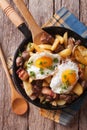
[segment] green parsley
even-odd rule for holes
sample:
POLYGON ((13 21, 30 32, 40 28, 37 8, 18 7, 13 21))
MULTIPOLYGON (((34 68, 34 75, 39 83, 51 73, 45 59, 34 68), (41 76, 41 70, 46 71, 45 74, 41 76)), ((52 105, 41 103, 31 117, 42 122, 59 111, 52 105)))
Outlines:
POLYGON ((41 61, 40 60, 39 65, 42 65, 44 63, 41 61))
POLYGON ((62 90, 66 90, 68 86, 67 85, 66 83, 65 83, 61 85, 62 90))
POLYGON ((20 58, 22 55, 22 53, 19 49, 19 54, 18 54, 20 58))
POLYGON ((41 67, 40 70, 39 70, 41 75, 45 74, 44 73, 44 71, 41 67))
POLYGON ((68 76, 64 75, 64 79, 66 79, 66 77, 68 76))
POLYGON ((30 47, 31 49, 32 44, 30 41, 28 44, 29 49, 30 47))
POLYGON ((76 70, 71 70, 69 73, 69 74, 73 74, 75 71, 76 70))
POLYGON ((33 64, 33 61, 31 61, 27 63, 30 65, 33 64))
POLYGON ((53 61, 54 63, 58 63, 58 59, 56 58, 54 58, 53 61))
POLYGON ((82 67, 83 70, 85 67, 86 66, 82 64, 81 68, 82 67))
POLYGON ((31 77, 35 77, 35 73, 32 71, 30 71, 30 75, 31 77))
POLYGON ((49 66, 48 69, 50 70, 54 70, 55 68, 55 66, 49 66))

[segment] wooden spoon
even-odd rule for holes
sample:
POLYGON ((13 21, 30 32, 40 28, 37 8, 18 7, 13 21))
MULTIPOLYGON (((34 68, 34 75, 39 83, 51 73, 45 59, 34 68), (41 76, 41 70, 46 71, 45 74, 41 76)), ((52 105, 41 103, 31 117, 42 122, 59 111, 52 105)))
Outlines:
POLYGON ((47 43, 51 43, 52 44, 54 40, 54 38, 49 34, 40 28, 35 21, 33 17, 27 8, 23 0, 13 0, 19 10, 28 24, 30 29, 32 33, 33 42, 36 44, 47 43))
POLYGON ((6 64, 3 52, 2 51, 1 46, 0 48, 0 58, 2 62, 3 66, 4 69, 9 83, 10 84, 11 92, 11 101, 12 109, 15 114, 20 115, 24 114, 28 109, 28 104, 21 95, 20 96, 16 90, 15 90, 13 82, 10 76, 9 71, 6 64))

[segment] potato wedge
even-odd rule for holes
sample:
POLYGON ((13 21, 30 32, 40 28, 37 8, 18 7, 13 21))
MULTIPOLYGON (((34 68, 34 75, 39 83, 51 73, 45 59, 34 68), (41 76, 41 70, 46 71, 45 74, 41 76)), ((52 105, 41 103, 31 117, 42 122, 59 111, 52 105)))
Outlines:
POLYGON ((40 49, 39 45, 34 44, 34 49, 38 52, 43 52, 45 50, 41 48, 40 49))
POLYGON ((58 35, 56 35, 56 39, 57 37, 59 39, 59 43, 62 44, 64 43, 64 38, 62 36, 58 35))
POLYGON ((83 46, 79 46, 75 48, 77 49, 74 50, 74 55, 77 61, 85 65, 87 65, 87 49, 83 46))
POLYGON ((59 52, 59 55, 64 58, 65 58, 71 55, 72 51, 72 49, 71 48, 67 48, 63 50, 64 51, 59 52))
POLYGON ((44 80, 42 86, 44 87, 48 87, 50 85, 45 81, 44 80))
POLYGON ((34 49, 34 43, 28 43, 27 47, 26 48, 27 51, 32 52, 34 49))
POLYGON ((54 106, 57 106, 57 101, 53 101, 50 103, 54 106))
POLYGON ((59 39, 56 37, 52 46, 51 49, 53 51, 58 47, 59 43, 59 39))
POLYGON ((51 81, 51 76, 50 76, 46 78, 45 79, 45 80, 49 85, 51 81))
POLYGON ((74 87, 73 92, 79 96, 83 93, 83 88, 78 82, 74 87))
POLYGON ((68 39, 68 33, 66 31, 63 36, 65 48, 67 47, 68 39))
POLYGON ((28 96, 31 96, 33 92, 32 89, 32 85, 27 81, 23 81, 23 85, 26 93, 27 93, 28 96))
POLYGON ((51 49, 52 46, 48 44, 43 44, 39 45, 40 48, 48 50, 52 50, 51 49))
POLYGON ((62 99, 58 100, 57 99, 57 104, 60 106, 64 105, 65 103, 66 105, 66 101, 62 99))

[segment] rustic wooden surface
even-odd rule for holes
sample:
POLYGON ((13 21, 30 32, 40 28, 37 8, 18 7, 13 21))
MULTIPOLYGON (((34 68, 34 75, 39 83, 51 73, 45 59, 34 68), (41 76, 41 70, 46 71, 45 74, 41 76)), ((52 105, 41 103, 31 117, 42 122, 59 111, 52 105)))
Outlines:
MULTIPOLYGON (((31 104, 29 104, 30 108, 30 110, 23 116, 18 116, 14 114, 11 110, 10 99, 10 92, 9 85, 7 81, 6 76, 4 72, 3 68, 0 61, 0 130, 86 130, 87 128, 87 102, 85 102, 83 106, 77 116, 72 125, 67 127, 62 126, 54 122, 44 118, 40 116, 38 108, 34 106, 31 104)), ((27 6, 30 10, 35 19, 40 26, 41 26, 59 9, 64 6, 68 8, 74 15, 80 19, 80 21, 81 21, 87 25, 87 0, 25 0, 25 2, 27 6)), ((0 43, 2 46, 3 50, 5 54, 6 60, 10 55, 14 55, 14 53, 16 49, 23 39, 24 37, 14 26, 10 21, 3 13, 0 9, 0 43)), ((13 4, 12 0, 9 0, 9 1, 16 10, 17 11, 18 11, 14 4, 13 4)))

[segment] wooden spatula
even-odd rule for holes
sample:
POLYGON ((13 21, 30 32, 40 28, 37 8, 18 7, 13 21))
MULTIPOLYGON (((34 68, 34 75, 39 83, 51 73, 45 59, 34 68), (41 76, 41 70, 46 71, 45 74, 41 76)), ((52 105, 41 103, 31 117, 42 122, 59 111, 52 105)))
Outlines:
POLYGON ((37 44, 45 43, 49 43, 52 44, 54 40, 54 38, 49 34, 40 28, 35 21, 33 17, 27 8, 23 0, 13 0, 19 10, 28 24, 30 29, 32 33, 33 42, 37 44))

